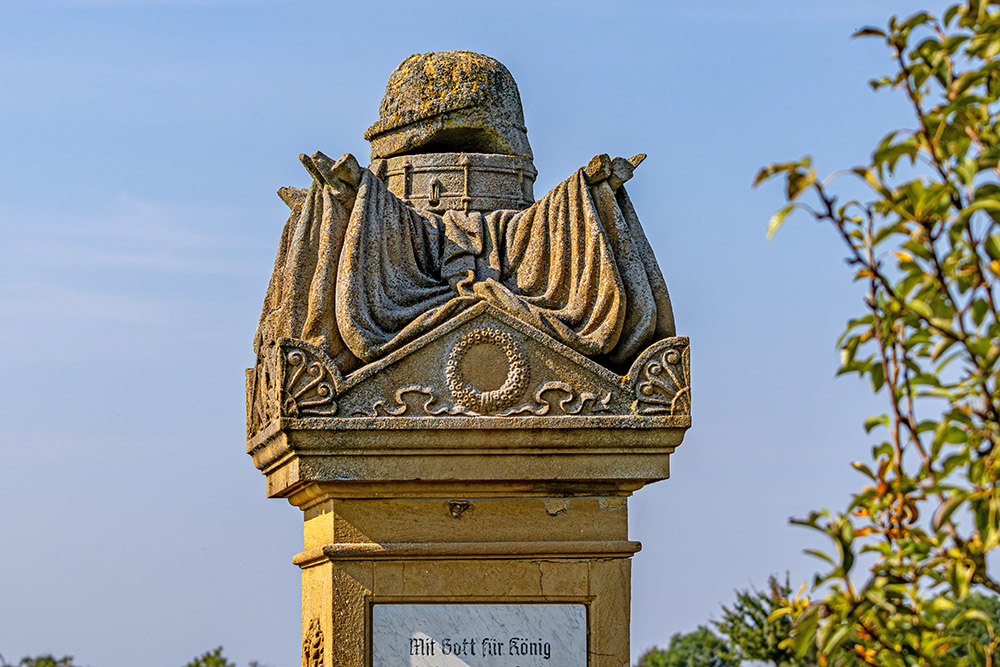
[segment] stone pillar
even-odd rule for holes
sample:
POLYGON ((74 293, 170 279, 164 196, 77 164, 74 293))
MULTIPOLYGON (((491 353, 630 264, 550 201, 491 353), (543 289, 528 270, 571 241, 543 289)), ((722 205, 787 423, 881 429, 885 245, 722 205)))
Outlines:
MULTIPOLYGON (((304 549, 293 561, 302 569, 304 651, 318 650, 318 660, 306 661, 305 666, 363 667, 373 665, 373 615, 379 605, 406 604, 518 605, 509 610, 540 604, 582 605, 586 621, 581 640, 591 667, 626 667, 629 663, 630 559, 641 545, 628 539, 627 499, 641 485, 668 477, 669 454, 681 443, 688 415, 641 415, 637 406, 635 414, 598 416, 448 417, 406 416, 425 401, 401 401, 407 411, 396 416, 347 419, 282 417, 249 444, 255 463, 267 476, 269 496, 288 498, 305 516, 304 549)), ((463 326, 444 336, 443 348, 453 347, 468 332, 486 326, 516 332, 519 324, 486 307, 463 326)), ((686 368, 687 339, 667 339, 656 346, 645 362, 664 364, 669 356, 682 377, 686 368)), ((632 409, 624 400, 642 393, 638 378, 633 387, 603 385, 608 404, 632 409)), ((548 346, 527 344, 525 351, 535 368, 548 356, 549 366, 568 373, 548 346)), ((297 359, 309 350, 286 343, 282 348, 285 365, 279 375, 289 382, 297 359)), ((467 630, 480 652, 488 636, 477 624, 467 630)), ((408 375, 406 360, 400 360, 384 373, 408 375)), ((428 368, 419 358, 433 350, 415 351, 413 363, 428 368)), ((470 665, 534 664, 466 661, 470 665)), ((508 651, 512 636, 495 637, 508 651)), ((339 410, 350 405, 350 393, 345 390, 339 410)), ((552 659, 538 664, 574 665, 552 659)))
MULTIPOLYGON (((629 664, 629 558, 640 546, 628 540, 625 497, 471 497, 467 499, 413 498, 331 499, 325 494, 306 509, 306 550, 294 559, 303 571, 303 627, 317 623, 329 640, 324 647, 326 664, 359 667, 372 664, 372 605, 397 603, 502 604, 574 603, 586 606, 589 664, 622 666, 629 664)), ((479 650, 487 634, 471 627, 467 632, 479 650)), ((511 637, 490 635, 502 643, 506 654, 511 637)))
POLYGON ((640 545, 628 539, 627 500, 641 486, 669 477, 669 459, 690 425, 689 341, 676 335, 666 286, 623 186, 643 158, 599 157, 533 204, 534 170, 515 83, 501 63, 475 53, 447 52, 410 56, 390 78, 380 120, 368 130, 374 163, 365 170, 349 154, 335 162, 320 153, 300 157, 314 180, 308 191, 287 187, 278 192, 293 211, 284 231, 255 342, 256 366, 247 372, 248 452, 267 481, 268 497, 287 499, 304 513, 304 550, 292 559, 302 570, 303 667, 628 667, 630 564, 640 545))

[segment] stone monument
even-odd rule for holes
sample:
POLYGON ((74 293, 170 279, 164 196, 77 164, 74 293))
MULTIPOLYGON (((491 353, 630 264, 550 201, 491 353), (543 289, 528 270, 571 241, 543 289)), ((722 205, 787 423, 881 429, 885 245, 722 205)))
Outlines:
POLYGON ((645 155, 625 159, 599 155, 537 201, 533 195, 535 172, 516 83, 501 62, 476 53, 455 51, 412 55, 390 75, 378 120, 365 134, 371 145, 371 165, 363 169, 354 157, 299 156, 313 181, 307 190, 285 186, 278 193, 290 208, 254 342, 256 365, 247 371, 248 452, 266 477, 268 496, 285 498, 304 512, 304 551, 292 559, 302 570, 303 667, 627 666, 629 662, 630 558, 641 548, 627 534, 627 496, 646 484, 668 477, 669 457, 690 425, 689 343, 676 335, 667 287, 624 186, 645 155))

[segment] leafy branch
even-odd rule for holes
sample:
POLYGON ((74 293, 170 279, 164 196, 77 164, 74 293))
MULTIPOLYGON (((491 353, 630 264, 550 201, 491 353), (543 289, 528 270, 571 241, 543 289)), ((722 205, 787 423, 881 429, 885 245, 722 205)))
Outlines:
POLYGON ((917 127, 892 131, 874 149, 869 163, 819 180, 809 158, 767 166, 756 176, 755 185, 780 177, 788 203, 772 216, 767 229, 769 239, 795 209, 833 227, 847 252, 846 260, 866 288, 862 314, 848 322, 840 341, 841 373, 867 377, 874 392, 887 398, 888 410, 865 421, 866 432, 885 435, 872 449, 870 461, 852 464, 867 479, 843 512, 820 511, 796 522, 824 533, 834 544, 832 552, 812 552, 829 566, 815 578, 813 601, 790 600, 774 613, 787 615, 795 622, 788 644, 800 656, 815 646, 820 664, 929 665, 991 665, 998 640, 990 627, 986 640, 959 654, 952 649, 967 640, 961 628, 966 623, 991 623, 975 613, 954 615, 951 610, 977 588, 1000 592, 987 555, 1000 545, 1000 453, 995 446, 1000 430, 1000 325, 996 296, 1000 267, 1000 128, 996 121, 1000 91, 1000 2, 980 0, 953 5, 939 19, 924 11, 903 20, 891 18, 886 29, 864 28, 855 36, 883 39, 891 54, 896 71, 871 82, 873 89, 897 90, 907 98, 917 127), (870 194, 866 201, 840 201, 838 190, 843 177, 856 178, 870 194), (871 564, 863 574, 854 570, 859 559, 871 564))

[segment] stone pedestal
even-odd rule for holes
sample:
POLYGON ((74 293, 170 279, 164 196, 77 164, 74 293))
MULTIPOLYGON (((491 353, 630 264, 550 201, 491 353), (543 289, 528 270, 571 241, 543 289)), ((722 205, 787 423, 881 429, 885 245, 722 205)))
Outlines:
MULTIPOLYGON (((627 497, 642 484, 666 477, 669 452, 680 442, 681 430, 666 429, 653 433, 638 432, 602 434, 600 441, 618 441, 614 447, 591 442, 578 432, 537 434, 533 444, 507 443, 503 433, 481 433, 479 446, 456 452, 444 442, 369 454, 374 458, 391 458, 409 475, 389 475, 366 481, 304 481, 283 478, 284 487, 271 487, 272 495, 285 496, 305 513, 304 550, 293 559, 302 570, 303 624, 307 646, 317 638, 322 661, 314 664, 353 667, 371 666, 373 605, 399 603, 505 604, 574 603, 586 606, 587 653, 591 667, 629 665, 630 558, 641 546, 628 538, 627 497)), ((297 467, 309 460, 308 446, 300 450, 295 433, 285 433, 280 439, 285 466, 297 467)), ((324 455, 323 464, 344 470, 357 452, 324 455)), ((478 646, 485 637, 475 635, 478 646)))
MULTIPOLYGON (((269 496, 286 498, 305 513, 304 550, 293 559, 302 570, 305 666, 363 667, 373 665, 373 614, 379 604, 547 605, 584 605, 586 618, 585 649, 590 667, 626 667, 629 663, 630 560, 641 545, 628 539, 627 498, 641 486, 668 477, 669 458, 690 422, 685 385, 649 384, 652 377, 687 378, 687 340, 682 338, 665 339, 645 353, 627 377, 603 377, 600 367, 549 340, 533 341, 531 331, 495 310, 483 306, 362 378, 340 378, 318 352, 295 340, 282 343, 272 371, 282 397, 274 420, 250 440, 248 450, 267 478, 269 496), (575 391, 579 412, 571 401, 539 415, 526 410, 523 416, 448 415, 452 405, 441 402, 442 415, 427 415, 437 408, 426 397, 443 395, 447 368, 428 369, 427 359, 442 359, 474 331, 500 331, 519 340, 519 353, 532 370, 529 392, 546 399, 547 373, 559 374, 566 388, 556 396, 564 399, 575 391), (412 401, 405 390, 387 402, 365 388, 366 383, 398 385, 414 368, 431 380, 412 401), (366 416, 336 418, 317 414, 324 410, 348 411, 355 394, 360 404, 383 404, 366 416), (322 404, 321 383, 329 375, 340 401, 322 404), (305 377, 314 383, 308 391, 298 391, 305 377)), ((459 662, 399 662, 403 665, 529 665, 537 663, 476 657, 459 662)), ((466 632, 482 652, 484 633, 466 632)), ((536 664, 563 665, 556 656, 536 664)), ((509 650, 511 637, 496 638, 509 650)))
MULTIPOLYGON (((515 604, 576 603, 586 606, 589 665, 629 665, 629 602, 630 556, 639 549, 638 543, 628 541, 625 497, 556 497, 440 499, 434 498, 319 500, 306 511, 306 551, 293 559, 303 570, 303 623, 306 628, 316 619, 326 638, 326 665, 358 667, 372 664, 372 613, 374 604, 407 603, 515 604)), ((487 634, 473 630, 458 636, 471 635, 479 648, 487 634)), ((509 635, 497 640, 509 648, 509 635)))

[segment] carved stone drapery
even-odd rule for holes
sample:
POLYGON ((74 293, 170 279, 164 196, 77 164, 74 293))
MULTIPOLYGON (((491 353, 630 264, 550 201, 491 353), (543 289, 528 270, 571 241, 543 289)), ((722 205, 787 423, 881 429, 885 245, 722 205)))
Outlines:
POLYGON ((334 162, 321 153, 300 157, 314 180, 309 190, 282 187, 280 194, 292 210, 284 231, 254 344, 258 353, 282 338, 300 339, 324 351, 343 375, 385 357, 479 303, 487 302, 612 370, 623 372, 651 342, 674 335, 673 315, 665 283, 624 185, 645 155, 623 158, 596 157, 537 201, 532 201, 533 167, 516 86, 506 67, 489 57, 465 52, 448 52, 409 58, 391 78, 379 121, 368 131, 373 143, 372 166, 364 170, 350 154, 334 162))

